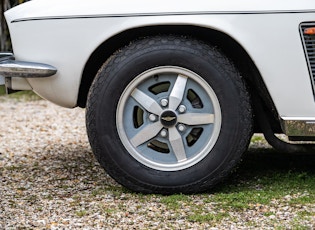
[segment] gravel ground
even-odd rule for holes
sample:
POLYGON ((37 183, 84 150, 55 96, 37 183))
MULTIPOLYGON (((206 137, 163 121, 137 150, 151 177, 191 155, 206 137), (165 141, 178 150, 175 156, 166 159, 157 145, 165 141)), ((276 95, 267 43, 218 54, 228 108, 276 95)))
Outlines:
MULTIPOLYGON (((247 229, 251 228, 268 229, 273 229, 276 224, 281 222, 282 226, 289 226, 293 219, 297 217, 297 211, 276 200, 271 206, 258 205, 248 210, 229 213, 229 217, 216 221, 190 221, 187 217, 195 211, 184 203, 181 204, 181 212, 173 210, 160 200, 166 198, 158 195, 141 195, 128 192, 108 176, 95 160, 88 142, 85 129, 85 111, 79 108, 73 109, 65 109, 44 101, 19 102, 11 99, 1 99, 0 105, 0 229, 247 229), (269 216, 261 214, 268 211, 275 214, 269 216)), ((206 203, 207 198, 212 194, 190 196, 196 206, 203 206, 203 210, 216 216, 214 203, 206 203)), ((310 229, 314 228, 315 218, 300 223, 310 229)), ((310 212, 315 212, 315 206, 298 208, 310 212)), ((288 200, 292 198, 288 196, 283 198, 288 200)), ((221 215, 226 211, 220 210, 221 215)))

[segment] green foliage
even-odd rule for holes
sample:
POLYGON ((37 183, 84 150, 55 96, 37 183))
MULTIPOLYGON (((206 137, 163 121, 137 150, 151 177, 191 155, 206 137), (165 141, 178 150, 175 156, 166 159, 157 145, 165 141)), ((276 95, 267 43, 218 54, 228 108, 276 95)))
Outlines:
POLYGON ((205 223, 216 223, 223 220, 225 218, 226 218, 230 217, 228 213, 215 213, 217 214, 212 213, 208 213, 195 211, 193 214, 189 215, 187 219, 192 222, 205 223))
POLYGON ((20 91, 12 94, 6 95, 5 96, 5 91, 4 87, 0 87, 0 102, 3 101, 10 99, 12 99, 16 101, 21 102, 32 101, 41 100, 41 98, 32 91, 20 91))
POLYGON ((5 94, 6 92, 5 87, 4 86, 0 86, 0 96, 5 94))
POLYGON ((87 215, 88 214, 86 210, 80 210, 76 212, 76 215, 79 217, 83 217, 87 215))
MULTIPOLYGON (((264 216, 276 218, 276 214, 275 210, 280 207, 305 207, 315 205, 315 172, 313 162, 315 162, 315 156, 309 155, 292 155, 283 153, 279 153, 270 148, 268 149, 249 151, 245 156, 243 162, 235 173, 226 181, 208 193, 192 195, 186 195, 180 194, 168 196, 160 196, 160 203, 166 206, 167 210, 171 210, 176 218, 184 214, 187 221, 201 224, 204 223, 210 223, 214 226, 227 220, 235 218, 230 213, 239 213, 252 211, 259 213, 264 216), (197 197, 198 203, 195 203, 194 197, 197 197)), ((303 220, 307 220, 314 217, 314 213, 302 209, 298 214, 298 219, 292 219, 291 224, 295 229, 308 229, 302 224, 303 220)), ((248 222, 248 226, 258 226, 260 223, 248 222)), ((274 220, 279 229, 283 229, 281 223, 274 220)), ((262 137, 255 138, 254 136, 253 140, 265 141, 262 137)))

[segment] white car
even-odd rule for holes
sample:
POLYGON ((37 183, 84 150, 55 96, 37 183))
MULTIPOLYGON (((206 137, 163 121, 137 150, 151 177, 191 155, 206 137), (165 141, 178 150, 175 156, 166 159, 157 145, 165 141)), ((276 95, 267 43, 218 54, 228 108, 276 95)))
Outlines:
POLYGON ((86 107, 86 117, 87 131, 94 154, 104 169, 121 184, 134 191, 146 193, 190 193, 206 191, 214 186, 229 174, 246 151, 253 132, 263 132, 268 140, 274 147, 288 151, 307 151, 307 146, 282 142, 273 134, 284 133, 293 141, 313 141, 315 136, 315 0, 216 0, 208 1, 202 0, 188 1, 183 0, 161 1, 130 0, 126 1, 110 0, 33 0, 9 10, 5 14, 11 36, 14 54, 2 53, 0 57, 0 74, 5 81, 8 91, 19 90, 32 90, 45 99, 64 107, 86 107))

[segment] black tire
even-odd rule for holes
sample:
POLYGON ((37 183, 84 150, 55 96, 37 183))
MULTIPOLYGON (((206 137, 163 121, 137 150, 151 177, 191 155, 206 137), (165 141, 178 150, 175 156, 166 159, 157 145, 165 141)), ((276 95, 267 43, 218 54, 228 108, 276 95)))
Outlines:
POLYGON ((114 54, 100 69, 91 87, 88 98, 86 119, 88 135, 94 154, 106 172, 122 185, 136 192, 169 194, 176 193, 193 193, 200 192, 210 189, 228 175, 236 165, 247 148, 252 134, 252 114, 249 96, 242 78, 231 62, 217 49, 200 41, 185 37, 165 35, 145 38, 134 42, 114 54), (148 117, 156 111, 147 110, 143 102, 137 102, 143 96, 135 96, 133 89, 140 89, 159 103, 161 98, 166 97, 171 104, 169 94, 177 89, 182 89, 176 80, 180 78, 186 80, 184 95, 177 94, 184 104, 181 112, 177 104, 162 106, 162 113, 148 117), (152 138, 141 143, 138 133, 154 135, 151 126, 158 123, 157 131, 162 124, 162 130, 152 138), (157 86, 163 88, 166 84, 170 87, 156 92, 152 89, 154 79, 165 83, 157 86), (187 114, 202 124, 192 124, 180 114, 187 109, 187 114), (203 123, 198 120, 205 115, 207 121, 203 123), (199 109, 203 115, 192 114, 199 109), (177 123, 185 119, 181 128, 177 123), (145 131, 139 126, 150 127, 145 131), (172 125, 170 120, 175 120, 176 126, 172 125), (193 100, 185 95, 192 94, 193 100))

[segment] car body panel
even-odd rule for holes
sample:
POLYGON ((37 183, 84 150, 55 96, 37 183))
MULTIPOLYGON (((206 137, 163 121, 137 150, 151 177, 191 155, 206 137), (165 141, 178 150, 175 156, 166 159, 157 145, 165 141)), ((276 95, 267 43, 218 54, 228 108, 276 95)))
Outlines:
POLYGON ((20 20, 24 20, 50 18, 56 18, 89 16, 121 16, 144 15, 157 15, 194 14, 217 13, 215 14, 226 13, 271 13, 290 12, 311 11, 315 10, 314 2, 311 0, 277 0, 279 1, 267 0, 263 1, 259 0, 218 0, 206 1, 202 0, 188 1, 175 0, 171 1, 165 0, 147 2, 143 0, 126 1, 108 0, 95 0, 91 1, 79 0, 69 0, 65 1, 61 0, 33 0, 11 10, 8 16, 9 21, 20 20))
POLYGON ((27 79, 35 92, 48 100, 65 107, 76 107, 78 92, 84 67, 92 52, 104 42, 110 38, 129 29, 160 25, 185 25, 202 27, 219 31, 228 35, 243 47, 255 64, 260 73, 279 114, 283 118, 289 117, 300 118, 306 117, 315 119, 315 105, 312 87, 299 30, 300 22, 315 21, 315 2, 311 0, 295 1, 247 1, 243 0, 233 1, 195 1, 191 2, 173 1, 164 2, 128 1, 122 3, 118 1, 65 1, 35 0, 12 9, 5 14, 9 25, 15 57, 19 60, 46 63, 57 68, 58 72, 52 77, 44 79, 27 79))

